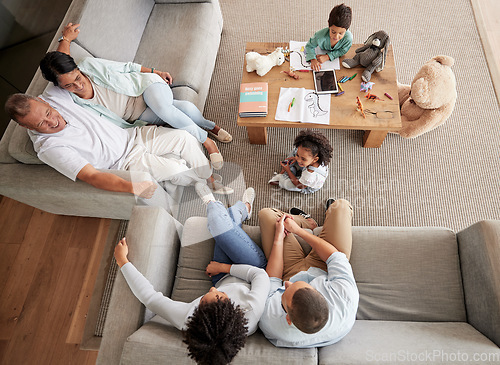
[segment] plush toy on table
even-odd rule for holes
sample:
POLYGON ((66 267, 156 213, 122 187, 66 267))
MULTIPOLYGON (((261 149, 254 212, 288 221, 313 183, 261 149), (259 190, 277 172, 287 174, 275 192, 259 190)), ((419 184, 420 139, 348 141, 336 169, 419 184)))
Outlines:
POLYGON ((418 72, 410 85, 398 84, 398 92, 401 114, 402 128, 396 132, 405 138, 413 138, 421 135, 437 127, 445 122, 453 112, 457 96, 455 76, 451 68, 454 64, 454 58, 443 55, 439 55, 426 62, 418 72))
POLYGON ((268 55, 261 55, 256 52, 248 52, 245 57, 246 57, 247 66, 246 67, 247 72, 255 71, 259 76, 263 76, 269 72, 272 67, 282 65, 285 59, 285 57, 282 51, 282 47, 278 47, 275 51, 268 55))
POLYGON ((385 65, 387 51, 390 41, 388 34, 385 31, 381 30, 380 31, 373 33, 365 42, 363 46, 355 50, 356 55, 351 59, 345 59, 342 61, 342 65, 347 68, 352 68, 360 65, 366 68, 361 77, 364 82, 370 81, 372 73, 382 71, 385 65))

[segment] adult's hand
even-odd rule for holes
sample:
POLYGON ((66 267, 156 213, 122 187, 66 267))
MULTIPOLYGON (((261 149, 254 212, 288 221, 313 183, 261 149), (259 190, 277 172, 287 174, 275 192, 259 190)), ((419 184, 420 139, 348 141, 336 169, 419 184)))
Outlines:
POLYGON ((127 259, 128 251, 128 246, 126 242, 126 238, 124 236, 119 242, 115 248, 114 252, 114 256, 116 260, 116 261, 120 268, 124 265, 129 262, 128 257, 127 259))
POLYGON ((295 221, 291 216, 288 216, 286 220, 285 218, 284 225, 284 229, 288 232, 296 234, 298 234, 301 229, 302 229, 295 221))
POLYGON ((159 71, 155 72, 167 82, 167 84, 171 85, 172 83, 172 76, 167 72, 159 71))
POLYGON ((206 274, 210 277, 214 276, 222 272, 223 273, 229 273, 231 268, 231 265, 217 262, 216 261, 212 261, 207 265, 206 270, 206 274))
POLYGON ((275 226, 275 235, 274 239, 275 243, 277 241, 282 242, 285 237, 288 233, 288 232, 285 227, 284 223, 287 218, 294 219, 289 215, 285 213, 282 216, 277 219, 275 226))
POLYGON ((133 193, 137 196, 142 198, 149 199, 153 196, 157 186, 153 181, 143 181, 141 182, 134 182, 132 183, 133 189, 133 193))
POLYGON ((62 32, 63 37, 67 39, 67 40, 71 42, 77 38, 80 31, 81 30, 77 29, 80 25, 79 23, 75 24, 74 24, 70 22, 69 24, 65 26, 62 32))

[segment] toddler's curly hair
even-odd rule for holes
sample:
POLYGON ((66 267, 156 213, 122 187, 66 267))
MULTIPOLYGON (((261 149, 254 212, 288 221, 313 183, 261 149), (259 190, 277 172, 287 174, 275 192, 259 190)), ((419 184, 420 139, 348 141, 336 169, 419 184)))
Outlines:
POLYGON ((313 156, 318 156, 318 162, 321 166, 322 162, 326 166, 330 162, 332 155, 333 149, 329 141, 323 134, 307 129, 300 132, 295 139, 294 143, 294 147, 298 148, 300 146, 310 150, 313 156))
POLYGON ((197 364, 204 365, 222 365, 229 364, 234 357, 245 344, 247 337, 247 325, 248 321, 239 305, 236 305, 228 299, 217 299, 215 302, 205 303, 199 305, 188 319, 186 324, 186 328, 183 332, 183 342, 187 344, 189 355, 197 364))

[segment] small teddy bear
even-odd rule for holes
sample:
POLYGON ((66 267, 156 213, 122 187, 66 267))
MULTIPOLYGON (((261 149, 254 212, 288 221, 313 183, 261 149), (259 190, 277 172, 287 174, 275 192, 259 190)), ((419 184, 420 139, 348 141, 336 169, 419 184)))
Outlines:
POLYGON ((277 49, 270 54, 265 56, 261 55, 256 52, 248 52, 245 57, 246 57, 246 68, 247 72, 251 72, 255 70, 259 76, 263 76, 269 72, 273 66, 278 66, 283 64, 285 57, 282 51, 282 47, 278 47, 277 49))
POLYGON ((364 82, 369 82, 374 71, 379 72, 384 69, 387 51, 390 41, 388 34, 385 31, 381 30, 380 31, 373 33, 365 42, 363 46, 355 50, 356 54, 353 59, 344 59, 341 64, 346 68, 352 68, 360 65, 366 68, 361 77, 364 82))
POLYGON ((410 85, 398 84, 398 93, 400 105, 402 128, 396 132, 405 138, 414 138, 434 129, 445 122, 453 112, 457 96, 455 76, 451 68, 454 64, 454 58, 443 55, 439 55, 426 62, 418 72, 410 85))

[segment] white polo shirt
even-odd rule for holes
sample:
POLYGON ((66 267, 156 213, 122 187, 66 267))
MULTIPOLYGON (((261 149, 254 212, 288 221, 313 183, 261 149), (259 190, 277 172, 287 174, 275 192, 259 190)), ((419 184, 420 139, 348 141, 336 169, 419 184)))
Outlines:
POLYGON ((61 131, 51 134, 46 134, 29 130, 28 133, 40 160, 74 181, 80 171, 85 165, 90 164, 97 169, 120 169, 123 164, 125 158, 132 148, 137 128, 123 129, 106 120, 95 113, 75 104, 68 92, 51 84, 40 97, 58 111, 67 123, 66 127, 61 131))

